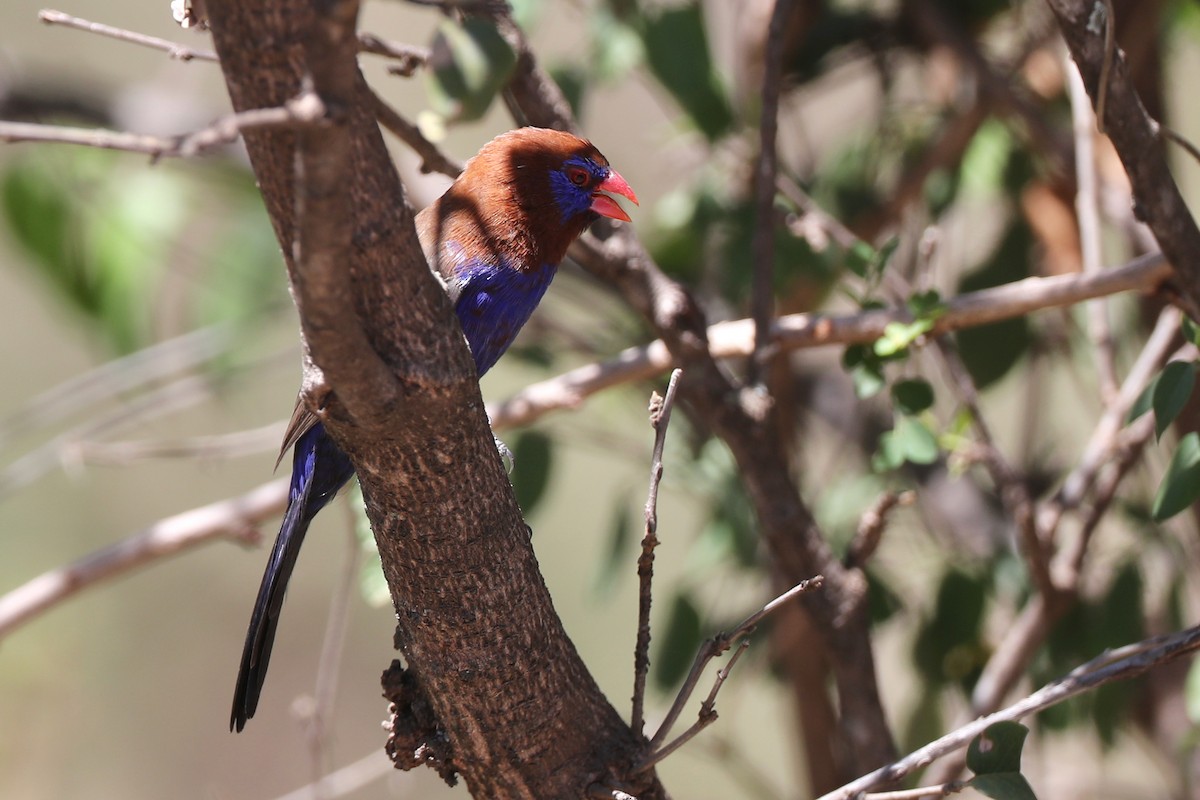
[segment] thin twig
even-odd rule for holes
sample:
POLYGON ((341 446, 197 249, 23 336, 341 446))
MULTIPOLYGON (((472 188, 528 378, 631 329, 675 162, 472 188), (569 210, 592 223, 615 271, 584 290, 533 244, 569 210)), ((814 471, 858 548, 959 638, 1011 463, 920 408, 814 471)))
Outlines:
POLYGON ((1167 139, 1182 147, 1195 161, 1200 162, 1200 149, 1193 143, 1179 132, 1168 126, 1160 122, 1158 126, 1159 133, 1167 139))
POLYGON ((0 596, 0 640, 24 623, 80 591, 154 561, 215 539, 228 538, 244 542, 258 541, 257 525, 283 511, 288 491, 288 480, 280 479, 260 486, 246 494, 203 506, 162 519, 132 536, 96 551, 70 564, 53 569, 0 596))
POLYGON ((683 370, 677 369, 672 372, 664 397, 653 392, 650 402, 650 423, 655 432, 648 493, 645 509, 645 526, 641 554, 638 560, 639 597, 638 623, 634 657, 635 666, 632 702, 631 728, 640 735, 644 726, 644 705, 646 681, 649 667, 650 619, 654 557, 654 551, 659 542, 657 538, 657 503, 659 489, 663 474, 663 455, 667 430, 683 370))
POLYGON ((361 569, 362 547, 357 534, 358 519, 354 504, 357 493, 348 493, 341 503, 346 512, 347 552, 344 566, 333 596, 319 660, 311 710, 307 720, 307 734, 314 774, 314 794, 322 800, 331 798, 327 783, 329 764, 332 754, 329 720, 333 719, 341 657, 344 651, 349 619, 361 569))
POLYGON ((886 528, 892 511, 896 508, 910 505, 915 501, 916 493, 910 490, 901 492, 888 491, 882 494, 860 517, 855 536, 848 549, 845 560, 846 566, 859 567, 865 565, 877 547, 886 528))
MULTIPOLYGON (((1151 254, 1092 276, 1073 274, 1042 278, 1030 278, 986 290, 961 295, 947 301, 945 311, 934 323, 934 334, 973 327, 1050 308, 1068 306, 1097 297, 1128 291, 1150 292, 1172 271, 1159 254, 1151 254)), ((490 406, 487 413, 495 429, 523 426, 553 410, 579 407, 587 397, 615 386, 653 378, 674 366, 672 356, 662 339, 628 348, 609 361, 586 365, 550 379, 529 386, 501 403, 490 406)), ((873 342, 882 335, 888 323, 912 320, 907 308, 898 307, 846 315, 796 314, 776 318, 772 335, 783 350, 873 342)), ((715 358, 745 357, 753 353, 754 331, 753 320, 745 319, 717 323, 706 329, 709 348, 715 358)))
POLYGON ((649 743, 648 754, 639 764, 635 771, 642 771, 660 760, 656 755, 694 691, 705 668, 712 659, 729 650, 735 640, 749 635, 762 620, 792 600, 823 585, 824 576, 818 575, 798 584, 768 603, 764 607, 748 617, 730 631, 718 633, 704 642, 695 657, 691 670, 658 730, 649 743))
POLYGON ((173 59, 184 61, 196 60, 217 62, 219 57, 213 52, 193 49, 172 41, 73 16, 61 11, 50 9, 44 9, 37 15, 42 22, 49 25, 60 25, 147 47, 165 52, 173 59))
POLYGON ((105 442, 88 440, 68 440, 61 445, 59 460, 73 464, 88 464, 114 466, 123 466, 155 459, 198 459, 202 460, 238 458, 253 454, 277 450, 286 428, 285 422, 281 420, 257 428, 222 434, 199 436, 167 440, 105 442))
POLYGON ((80 145, 89 147, 146 154, 156 159, 164 157, 192 157, 212 149, 236 141, 243 131, 254 129, 296 128, 317 123, 324 118, 325 107, 314 94, 304 93, 280 107, 253 109, 229 115, 218 120, 210 126, 187 134, 167 137, 97 129, 0 121, 0 142, 43 142, 80 145))
POLYGON ((462 165, 449 158, 432 142, 423 135, 418 127, 403 117, 376 93, 370 91, 374 114, 381 124, 413 149, 422 159, 421 168, 422 173, 436 172, 455 179, 462 171, 462 165))
POLYGON ((1113 442, 1125 422, 1125 418, 1133 404, 1165 360, 1173 347, 1182 315, 1178 308, 1166 307, 1160 314, 1155 327, 1134 364, 1128 373, 1116 400, 1106 408, 1084 448, 1075 469, 1067 476, 1051 500, 1043 504, 1039 512, 1038 524, 1043 536, 1052 535, 1065 511, 1079 506, 1090 488, 1099 469, 1110 460, 1113 442))
POLYGON ((983 462, 1000 492, 1001 501, 1016 525, 1023 553, 1035 585, 1040 593, 1049 596, 1056 594, 1049 567, 1051 554, 1048 540, 1039 537, 1034 500, 1022 478, 1005 457, 994 438, 979 406, 977 389, 957 350, 948 337, 938 337, 934 342, 960 402, 969 414, 979 444, 983 449, 983 462))
POLYGON ((1153 668, 1200 649, 1200 626, 1171 634, 1155 637, 1104 653, 1001 711, 974 720, 896 761, 822 796, 819 800, 849 800, 874 787, 893 783, 934 760, 962 748, 991 725, 1000 721, 1017 720, 1050 707, 1107 683, 1138 677, 1153 668))
POLYGON ((1094 7, 1093 14, 1103 14, 1104 36, 1104 54, 1100 69, 1096 102, 1096 115, 1097 129, 1100 134, 1105 134, 1106 130, 1105 114, 1109 87, 1109 80, 1115 52, 1115 15, 1111 0, 1103 0, 1094 7))
MULTIPOLYGON (((325 800, 330 800, 350 794, 395 771, 395 765, 380 748, 376 747, 367 755, 323 777, 320 782, 325 800)), ((317 788, 314 784, 309 784, 280 796, 275 800, 311 800, 317 788)))
POLYGON ((192 369, 227 352, 233 338, 229 327, 221 325, 205 328, 160 342, 77 375, 32 398, 0 421, 0 452, 7 450, 12 440, 19 436, 25 436, 40 427, 54 424, 79 411, 90 408, 119 395, 163 379, 173 374, 192 369))
POLYGON ((776 194, 778 110, 782 73, 781 65, 785 26, 793 5, 792 0, 775 0, 767 34, 760 124, 760 147, 755 174, 755 203, 756 221, 752 244, 754 265, 752 287, 752 316, 755 322, 755 339, 754 352, 749 367, 749 380, 752 385, 761 382, 767 360, 773 347, 770 326, 773 313, 773 291, 775 222, 774 203, 776 194))
POLYGON ((750 645, 749 639, 742 639, 726 665, 717 672, 708 696, 702 704, 696 721, 677 737, 649 755, 639 763, 638 770, 646 770, 665 759, 691 741, 698 734, 718 719, 718 715, 715 709, 715 701, 720 689, 724 684, 736 663, 750 645))
POLYGON ((385 40, 371 33, 359 32, 358 37, 360 52, 366 52, 386 57, 398 61, 396 65, 389 67, 389 73, 405 77, 409 77, 428 62, 430 51, 426 48, 385 40))
POLYGON ((971 785, 966 781, 951 781, 940 785, 921 787, 904 790, 889 791, 863 794, 858 800, 920 800, 924 798, 944 797, 961 791, 971 785))
POLYGON ((194 405, 211 396, 212 387, 209 381, 199 375, 189 375, 141 395, 106 413, 97 416, 56 436, 47 442, 15 459, 0 472, 0 498, 28 485, 59 466, 72 464, 73 447, 80 441, 97 437, 105 433, 114 433, 134 424, 158 417, 194 405))
MULTIPOLYGON (((1065 67, 1068 77, 1068 87, 1073 119, 1077 189, 1075 204, 1078 221, 1083 273, 1094 274, 1102 270, 1101 225, 1098 203, 1098 187, 1094 148, 1095 115, 1078 69, 1068 56, 1065 67)), ((1118 390, 1118 380, 1115 361, 1115 351, 1105 301, 1093 300, 1086 304, 1089 334, 1092 342, 1101 393, 1105 403, 1111 402, 1118 390)))

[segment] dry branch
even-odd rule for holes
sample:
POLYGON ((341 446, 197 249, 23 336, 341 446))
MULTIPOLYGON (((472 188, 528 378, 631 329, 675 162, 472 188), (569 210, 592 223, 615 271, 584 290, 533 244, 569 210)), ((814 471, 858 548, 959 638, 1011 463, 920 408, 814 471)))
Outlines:
POLYGON ((279 514, 286 499, 288 481, 280 479, 263 485, 244 495, 197 508, 161 520, 135 535, 93 553, 71 564, 51 570, 0 597, 0 640, 24 623, 83 589, 136 568, 218 538, 231 538, 244 542, 256 541, 258 537, 257 525, 279 514))
POLYGON ((893 783, 938 758, 962 748, 992 724, 1002 721, 1014 721, 1038 712, 1107 683, 1137 677, 1156 667, 1200 649, 1200 626, 1175 633, 1152 638, 1104 653, 1074 670, 1062 678, 1045 685, 1036 692, 1000 711, 977 719, 896 761, 823 796, 819 800, 850 800, 873 788, 893 783))

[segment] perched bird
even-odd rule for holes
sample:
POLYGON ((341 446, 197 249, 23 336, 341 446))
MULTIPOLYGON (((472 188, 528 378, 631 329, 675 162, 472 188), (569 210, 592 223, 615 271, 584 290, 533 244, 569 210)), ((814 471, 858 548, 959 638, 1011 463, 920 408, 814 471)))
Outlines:
MULTIPOLYGON (((543 296, 570 244, 600 215, 629 222, 630 218, 606 192, 638 202, 635 193, 592 144, 571 134, 547 129, 525 128, 498 135, 478 152, 450 188, 416 217, 417 232, 430 266, 445 284, 480 377, 504 354, 543 296)), ((240 732, 257 709, 287 584, 309 523, 354 473, 348 457, 327 435, 323 426, 302 402, 298 401, 280 455, 294 445, 289 503, 265 571, 249 625, 235 690, 230 727, 240 732)))

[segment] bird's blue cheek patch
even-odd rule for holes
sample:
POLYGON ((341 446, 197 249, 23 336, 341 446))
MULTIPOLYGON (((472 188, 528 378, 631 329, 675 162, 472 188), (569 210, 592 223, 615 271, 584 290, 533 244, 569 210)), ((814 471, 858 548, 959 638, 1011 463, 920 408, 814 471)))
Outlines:
POLYGON ((551 192, 564 222, 588 212, 592 201, 591 191, 572 184, 567 169, 574 166, 588 171, 597 182, 607 177, 608 170, 582 158, 574 157, 565 162, 563 168, 550 172, 551 192))

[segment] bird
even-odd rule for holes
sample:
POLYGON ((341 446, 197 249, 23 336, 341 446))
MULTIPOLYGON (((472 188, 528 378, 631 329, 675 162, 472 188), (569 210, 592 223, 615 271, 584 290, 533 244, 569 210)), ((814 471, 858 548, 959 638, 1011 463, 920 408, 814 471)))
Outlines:
MULTIPOLYGON (((416 228, 425 258, 447 292, 479 375, 485 374, 507 350, 544 295, 571 243, 600 216, 628 222, 632 221, 613 196, 621 196, 638 205, 636 193, 592 143, 571 133, 527 126, 498 135, 479 150, 444 194, 417 215, 416 228)), ((288 504, 264 573, 248 627, 232 705, 230 729, 241 732, 258 707, 285 593, 309 524, 355 473, 349 458, 328 435, 319 419, 299 397, 280 450, 280 462, 291 446, 293 455, 288 504)))

